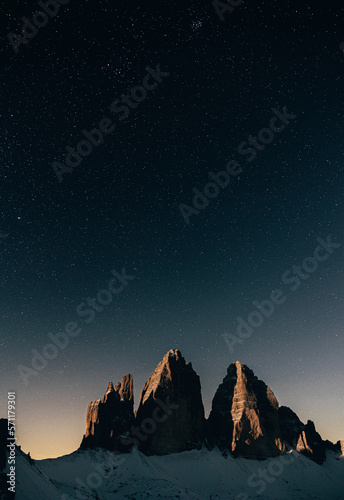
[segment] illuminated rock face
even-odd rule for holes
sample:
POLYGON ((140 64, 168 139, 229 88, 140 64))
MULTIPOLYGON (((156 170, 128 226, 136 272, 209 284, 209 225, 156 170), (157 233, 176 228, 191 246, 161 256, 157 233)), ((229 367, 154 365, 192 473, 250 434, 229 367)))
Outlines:
POLYGON ((254 459, 261 459, 277 456, 286 449, 282 439, 278 415, 278 403, 273 393, 265 383, 259 380, 249 368, 238 361, 229 366, 226 376, 216 392, 212 403, 212 407, 207 426, 208 441, 211 446, 217 445, 223 452, 230 451, 236 456, 243 456, 254 459))
POLYGON ((112 382, 109 383, 103 398, 90 402, 88 406, 86 418, 86 431, 81 444, 81 448, 88 448, 101 447, 109 449, 121 449, 121 435, 129 429, 132 424, 134 419, 133 406, 133 381, 132 377, 129 373, 121 379, 123 380, 114 387, 112 382))
POLYGON ((205 422, 199 377, 193 369, 191 363, 186 363, 179 350, 170 350, 164 357, 147 381, 141 393, 139 404, 135 416, 135 424, 141 431, 141 437, 138 441, 139 450, 148 455, 160 455, 194 449, 199 449, 202 445, 203 435, 205 422))
POLYGON ((335 449, 334 445, 330 442, 326 443, 322 440, 321 436, 317 433, 313 422, 309 420, 306 425, 302 423, 300 419, 297 416, 290 408, 283 406, 279 408, 279 417, 283 440, 299 452, 316 462, 320 464, 324 462, 326 457, 326 448, 335 449))
POLYGON ((321 464, 325 461, 326 457, 325 448, 325 444, 322 439, 319 433, 316 431, 314 423, 312 421, 308 420, 307 424, 303 426, 303 428, 299 436, 296 448, 297 451, 307 456, 317 463, 321 464))
POLYGON ((86 431, 80 448, 101 447, 130 453, 135 443, 139 450, 147 455, 161 455, 201 448, 203 442, 205 422, 199 377, 193 369, 191 363, 186 363, 179 350, 170 350, 164 357, 147 381, 141 393, 138 408, 134 416, 133 409, 133 383, 131 375, 123 377, 122 382, 115 387, 110 382, 103 398, 89 403, 86 420, 86 431))
POLYGON ((133 412, 133 380, 131 375, 127 375, 115 386, 110 382, 103 398, 90 402, 88 406, 86 420, 86 431, 81 444, 81 448, 91 448, 100 447, 124 453, 132 451, 134 444, 145 455, 162 455, 201 448, 204 443, 210 450, 217 445, 224 455, 230 453, 252 459, 263 459, 277 456, 285 452, 288 445, 319 464, 323 463, 326 457, 326 449, 338 454, 344 452, 344 441, 339 441, 335 445, 329 441, 323 441, 311 420, 304 424, 290 408, 283 406, 279 408, 278 401, 268 386, 254 375, 253 371, 238 361, 231 364, 227 370, 227 374, 218 388, 213 399, 209 419, 205 421, 201 392, 200 380, 190 363, 186 363, 179 350, 170 350, 164 357, 150 376, 143 388, 137 410, 133 412))
POLYGON ((344 452, 344 442, 343 440, 339 440, 336 444, 337 445, 335 445, 338 451, 340 451, 343 456, 344 452))

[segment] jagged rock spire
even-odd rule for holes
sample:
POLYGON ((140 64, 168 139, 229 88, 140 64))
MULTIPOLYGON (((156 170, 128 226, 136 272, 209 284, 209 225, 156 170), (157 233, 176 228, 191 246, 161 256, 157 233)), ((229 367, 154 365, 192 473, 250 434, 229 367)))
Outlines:
POLYGON ((278 402, 270 388, 263 382, 259 380, 249 368, 238 361, 229 366, 226 376, 216 392, 212 404, 212 408, 208 422, 208 441, 211 446, 217 445, 224 453, 227 449, 235 455, 245 456, 249 458, 264 458, 277 456, 284 451, 278 417, 278 402))
POLYGON ((216 391, 208 421, 205 421, 199 377, 193 369, 191 363, 187 363, 178 349, 168 351, 146 382, 140 396, 139 405, 134 415, 133 408, 133 379, 129 373, 115 387, 110 381, 103 398, 90 402, 87 410, 86 430, 81 447, 102 447, 123 452, 131 452, 134 443, 142 453, 160 455, 201 448, 203 442, 210 448, 218 446, 224 454, 229 452, 236 456, 243 456, 254 459, 262 459, 276 456, 285 452, 286 444, 320 464, 326 459, 326 448, 338 453, 344 452, 344 441, 339 442, 335 445, 328 441, 324 441, 316 431, 312 421, 303 424, 294 412, 286 407, 279 407, 277 399, 267 385, 256 377, 251 369, 237 360, 228 367, 226 376, 216 391))
POLYGON ((121 379, 123 380, 114 387, 112 381, 108 384, 105 395, 100 399, 90 402, 88 406, 86 418, 86 431, 81 444, 81 448, 98 447, 102 447, 110 449, 121 449, 120 442, 120 436, 129 429, 133 422, 134 417, 133 408, 134 401, 133 398, 133 381, 132 377, 129 373, 121 379))
MULTIPOLYGON (((326 445, 316 430, 313 422, 309 420, 305 426, 298 417, 290 408, 283 406, 279 407, 279 417, 282 436, 286 443, 301 453, 321 465, 325 461, 326 455, 326 445)), ((333 443, 328 443, 328 448, 333 443)))
POLYGON ((142 431, 145 422, 150 422, 154 432, 144 432, 143 439, 139 439, 139 449, 147 454, 167 454, 201 447, 204 429, 204 409, 201 394, 201 389, 199 377, 193 369, 191 363, 187 364, 179 350, 170 350, 164 357, 147 381, 141 393, 139 404, 135 416, 135 423, 142 431))

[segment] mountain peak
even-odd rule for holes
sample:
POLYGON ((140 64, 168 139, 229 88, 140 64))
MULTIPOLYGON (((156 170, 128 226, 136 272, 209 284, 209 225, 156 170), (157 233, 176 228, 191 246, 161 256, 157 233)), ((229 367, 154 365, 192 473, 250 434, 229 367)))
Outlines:
POLYGON ((133 407, 134 402, 133 397, 133 379, 131 374, 127 374, 114 387, 112 382, 109 382, 104 396, 96 400, 90 402, 87 410, 86 421, 86 431, 81 444, 82 448, 102 447, 106 448, 113 449, 118 447, 119 437, 122 433, 128 430, 134 418, 133 407))
POLYGON ((277 456, 285 449, 282 442, 278 416, 278 402, 270 388, 255 376, 253 371, 241 362, 237 361, 230 364, 227 370, 227 374, 218 388, 214 397, 208 423, 210 442, 219 446, 223 451, 228 450, 236 455, 241 455, 253 458, 263 458, 277 456))
POLYGON ((104 396, 90 403, 87 410, 86 431, 81 446, 83 448, 103 447, 127 453, 131 451, 133 443, 146 455, 161 455, 201 448, 203 442, 209 449, 217 446, 226 455, 228 451, 234 455, 254 459, 274 457, 284 453, 287 444, 319 464, 325 460, 327 447, 336 453, 344 451, 344 442, 332 443, 324 441, 316 430, 313 422, 302 423, 298 417, 289 407, 280 406, 273 392, 249 367, 237 360, 228 366, 226 375, 217 390, 212 402, 212 408, 207 422, 204 417, 200 380, 191 363, 186 362, 179 349, 170 349, 163 357, 144 385, 137 410, 133 413, 133 379, 131 374, 127 374, 115 385, 109 382, 104 396))
POLYGON ((238 373, 240 372, 241 373, 244 368, 249 369, 246 365, 243 365, 240 361, 237 361, 231 365, 234 365, 235 366, 238 373))
POLYGON ((171 405, 176 409, 167 411, 166 419, 159 424, 154 434, 149 435, 147 440, 141 442, 139 448, 147 454, 159 454, 172 453, 200 447, 202 442, 204 426, 204 411, 201 394, 201 390, 199 377, 193 369, 191 363, 187 364, 181 353, 178 349, 170 349, 146 382, 141 393, 139 404, 135 414, 136 424, 142 425, 154 415, 159 407, 171 405))
POLYGON ((168 362, 172 359, 178 360, 182 360, 185 362, 180 350, 178 349, 170 349, 165 355, 161 363, 168 362))
POLYGON ((112 382, 109 382, 106 390, 105 394, 109 394, 107 393, 112 392, 115 390, 112 382))

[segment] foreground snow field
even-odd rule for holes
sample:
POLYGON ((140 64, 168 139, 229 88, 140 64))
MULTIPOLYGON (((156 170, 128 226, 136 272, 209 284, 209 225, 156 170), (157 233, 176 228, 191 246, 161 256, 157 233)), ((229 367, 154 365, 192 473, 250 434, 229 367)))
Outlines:
POLYGON ((38 460, 31 466, 26 456, 20 451, 17 455, 17 500, 65 500, 80 499, 115 500, 171 499, 218 500, 284 499, 317 500, 344 500, 344 457, 329 451, 325 462, 321 467, 293 450, 284 456, 263 461, 248 460, 243 458, 235 459, 229 456, 226 460, 217 449, 210 452, 204 448, 200 451, 193 451, 163 456, 154 456, 148 457, 135 450, 130 454, 119 455, 100 449, 79 451, 54 459, 38 460))

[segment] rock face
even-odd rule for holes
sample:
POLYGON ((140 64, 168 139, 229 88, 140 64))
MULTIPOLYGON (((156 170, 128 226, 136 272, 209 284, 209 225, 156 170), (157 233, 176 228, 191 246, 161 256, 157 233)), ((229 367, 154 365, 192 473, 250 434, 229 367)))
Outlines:
MULTIPOLYGON (((322 464, 326 458, 326 444, 316 430, 313 422, 309 420, 306 425, 302 423, 300 419, 297 416, 290 408, 282 406, 279 410, 280 425, 283 439, 292 447, 296 449, 299 452, 310 458, 318 464, 322 464)), ((328 444, 327 447, 331 447, 328 444)))
POLYGON ((282 405, 279 409, 280 426, 283 440, 290 446, 296 449, 297 444, 300 435, 304 427, 304 425, 299 418, 290 408, 282 405))
POLYGON ((132 424, 134 419, 133 406, 133 377, 129 374, 122 378, 122 381, 115 386, 110 382, 107 387, 105 395, 100 399, 90 402, 88 406, 86 418, 86 432, 84 436, 80 448, 86 448, 102 447, 109 449, 117 449, 123 452, 120 436, 128 430, 132 424))
POLYGON ((259 380, 249 368, 238 361, 229 366, 226 377, 220 385, 214 397, 207 427, 208 443, 212 446, 216 445, 225 453, 227 449, 236 456, 243 456, 254 459, 262 459, 279 455, 285 450, 280 430, 278 414, 278 403, 273 393, 265 383, 259 380))
POLYGON ((326 450, 328 449, 333 451, 338 454, 339 453, 341 454, 340 446, 339 449, 337 445, 332 442, 328 440, 324 440, 326 441, 323 441, 326 450))
POLYGON ((136 437, 140 451, 148 455, 160 455, 194 449, 199 449, 202 444, 205 423, 204 414, 204 409, 201 396, 201 389, 199 377, 193 369, 191 363, 186 363, 179 350, 170 350, 164 357, 147 381, 141 393, 139 404, 135 416, 136 429, 133 433, 136 437))
POLYGON ((344 441, 340 441, 340 440, 335 444, 337 445, 335 445, 338 451, 343 455, 344 453, 344 441))
MULTIPOLYGON (((231 364, 227 370, 227 374, 218 388, 212 402, 212 408, 208 421, 205 421, 199 377, 193 369, 191 363, 186 363, 179 350, 170 350, 151 375, 143 388, 136 413, 133 412, 133 380, 131 374, 127 375, 115 386, 110 382, 103 398, 90 402, 87 410, 86 431, 80 447, 85 448, 101 447, 120 452, 130 452, 135 444, 145 455, 161 455, 201 448, 204 442, 210 449, 217 445, 224 455, 228 453, 253 459, 263 459, 277 456, 284 453, 287 445, 319 464, 325 462, 327 449, 338 454, 344 454, 344 441, 339 441, 335 444, 323 440, 310 419, 305 425, 290 408, 283 406, 279 408, 278 401, 268 386, 254 375, 253 371, 238 361, 231 364)), ((0 419, 0 437, 4 437, 5 421, 0 419)), ((0 452, 0 470, 4 460, 0 452)))
POLYGON ((322 439, 320 435, 316 432, 314 423, 312 421, 308 420, 301 433, 298 440, 296 448, 297 451, 307 456, 317 463, 321 464, 325 461, 326 457, 325 448, 325 444, 322 439))

